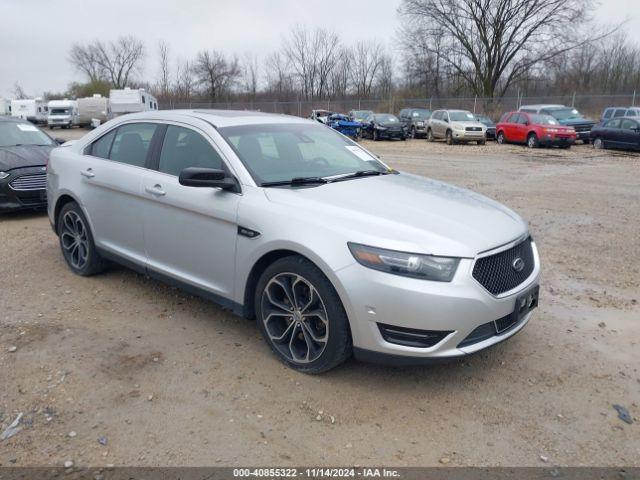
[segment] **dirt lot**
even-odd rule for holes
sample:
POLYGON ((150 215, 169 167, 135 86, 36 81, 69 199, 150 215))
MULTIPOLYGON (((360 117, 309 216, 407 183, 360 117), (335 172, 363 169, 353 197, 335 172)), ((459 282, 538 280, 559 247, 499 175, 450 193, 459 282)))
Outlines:
POLYGON ((521 334, 491 350, 459 362, 431 367, 395 369, 352 362, 323 376, 305 376, 283 367, 269 351, 254 325, 217 307, 119 267, 87 280, 72 274, 66 267, 45 214, 23 214, 0 216, 0 240, 4 253, 0 266, 0 432, 22 411, 22 431, 0 443, 0 465, 59 465, 70 459, 77 465, 383 465, 584 465, 640 465, 640 260, 640 157, 577 146, 568 151, 534 150, 513 146, 449 146, 418 141, 366 144, 392 166, 471 188, 507 204, 529 220, 544 263, 540 310, 521 334), (636 419, 632 425, 619 420, 612 404, 625 405, 636 419))

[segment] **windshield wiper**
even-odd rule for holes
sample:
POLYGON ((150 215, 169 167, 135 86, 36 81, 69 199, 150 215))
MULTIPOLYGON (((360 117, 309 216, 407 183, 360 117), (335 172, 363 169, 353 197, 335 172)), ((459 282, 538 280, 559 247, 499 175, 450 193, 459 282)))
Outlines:
POLYGON ((296 177, 289 180, 267 182, 263 182, 261 185, 262 187, 281 186, 289 185, 293 186, 313 184, 323 184, 328 183, 328 180, 320 177, 296 177))
POLYGON ((371 176, 386 175, 392 173, 392 171, 367 170, 366 170, 362 170, 354 172, 333 177, 325 177, 333 181, 339 181, 347 179, 363 177, 367 176, 371 176))

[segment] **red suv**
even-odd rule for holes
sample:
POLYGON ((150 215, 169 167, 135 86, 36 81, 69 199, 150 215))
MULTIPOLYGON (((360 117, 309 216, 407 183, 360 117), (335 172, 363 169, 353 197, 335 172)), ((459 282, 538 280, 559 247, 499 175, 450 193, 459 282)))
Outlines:
POLYGON ((570 148, 576 140, 576 132, 573 127, 562 126, 555 118, 550 115, 519 112, 508 112, 503 115, 500 121, 496 126, 496 136, 498 143, 503 144, 508 142, 517 143, 524 143, 530 148, 534 148, 540 146, 558 146, 562 148, 570 148))

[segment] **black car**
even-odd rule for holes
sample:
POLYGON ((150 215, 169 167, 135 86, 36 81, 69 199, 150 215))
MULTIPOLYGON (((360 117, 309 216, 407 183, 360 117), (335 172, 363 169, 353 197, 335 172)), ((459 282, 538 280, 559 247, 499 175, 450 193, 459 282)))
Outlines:
POLYGON ((486 136, 487 140, 496 140, 496 125, 488 116, 480 114, 474 114, 475 120, 483 124, 487 127, 486 132, 486 136))
POLYGON ((405 108, 400 111, 399 115, 399 119, 407 129, 411 138, 426 137, 426 129, 427 123, 431 115, 431 110, 422 108, 405 108))
POLYGON ((361 122, 362 123, 370 116, 374 114, 374 112, 370 110, 352 110, 348 112, 348 114, 349 118, 353 121, 361 122))
POLYGON ((377 113, 369 116, 363 123, 363 127, 361 131, 362 136, 370 138, 373 140, 390 139, 395 139, 406 140, 408 133, 406 128, 395 115, 384 113, 377 113))
POLYGON ((6 117, 0 117, 0 212, 23 209, 38 209, 46 206, 46 167, 50 151, 59 144, 33 124, 16 118, 6 117))
POLYGON ((606 148, 610 148, 634 150, 640 150, 640 118, 636 117, 618 117, 607 121, 594 127, 591 131, 591 138, 594 148, 599 149, 606 148))

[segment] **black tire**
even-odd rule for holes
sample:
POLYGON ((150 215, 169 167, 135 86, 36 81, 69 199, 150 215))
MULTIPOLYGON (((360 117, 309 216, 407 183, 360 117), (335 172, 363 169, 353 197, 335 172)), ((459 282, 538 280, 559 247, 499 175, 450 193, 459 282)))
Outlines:
POLYGON ((528 148, 537 148, 539 145, 538 139, 536 133, 532 133, 528 135, 527 140, 527 144, 528 148))
POLYGON ((480 145, 486 145, 486 138, 485 140, 481 140, 477 141, 477 144, 480 145))
POLYGON ((348 319, 340 299, 332 284, 320 270, 310 261, 300 256, 288 256, 278 260, 265 269, 258 282, 254 298, 255 309, 258 325, 267 343, 280 360, 290 367, 303 373, 316 374, 330 370, 347 360, 352 354, 352 343, 348 319), (289 308, 289 311, 275 305, 289 306, 285 289, 280 286, 293 276, 298 280, 288 283, 294 299, 294 303, 299 301, 297 295, 301 296, 304 303, 310 297, 307 307, 311 308, 314 297, 319 300, 313 309, 314 312, 325 312, 326 321, 321 321, 322 315, 308 317, 305 323, 304 311, 310 311, 296 306, 296 310, 289 308), (314 358, 309 343, 322 336, 323 331, 325 338, 322 350, 313 352, 314 358), (306 360, 296 360, 298 346, 306 347, 306 360), (275 304, 271 299, 271 295, 276 297, 282 294, 282 300, 276 299, 275 304), (316 295, 309 294, 309 285, 315 290, 316 295), (265 319, 271 317, 269 331, 265 319), (273 336, 283 338, 281 342, 272 339, 273 336), (310 336, 309 332, 312 332, 320 337, 310 336), (272 308, 270 314, 266 313, 268 308, 272 308), (292 333, 285 337, 290 328, 292 333))
POLYGON ((70 269, 75 273, 82 276, 90 276, 101 272, 104 268, 105 262, 97 252, 92 233, 87 220, 79 205, 75 202, 69 202, 63 206, 58 216, 57 224, 58 234, 61 249, 66 262, 70 269), (74 249, 73 244, 78 246, 74 249))
POLYGON ((506 144, 506 138, 503 132, 501 131, 499 131, 497 136, 496 139, 497 143, 501 145, 506 144))
POLYGON ((375 141, 379 141, 379 135, 377 131, 377 130, 374 129, 372 133, 372 140, 375 141))
POLYGON ((410 131, 410 137, 411 139, 415 139, 416 137, 416 131, 415 127, 412 127, 410 131))
POLYGON ((433 132, 432 131, 430 127, 427 131, 427 133, 426 137, 428 142, 433 142, 434 140, 433 132))
POLYGON ((452 132, 451 130, 447 130, 446 135, 446 141, 447 145, 453 145, 454 143, 452 132))

